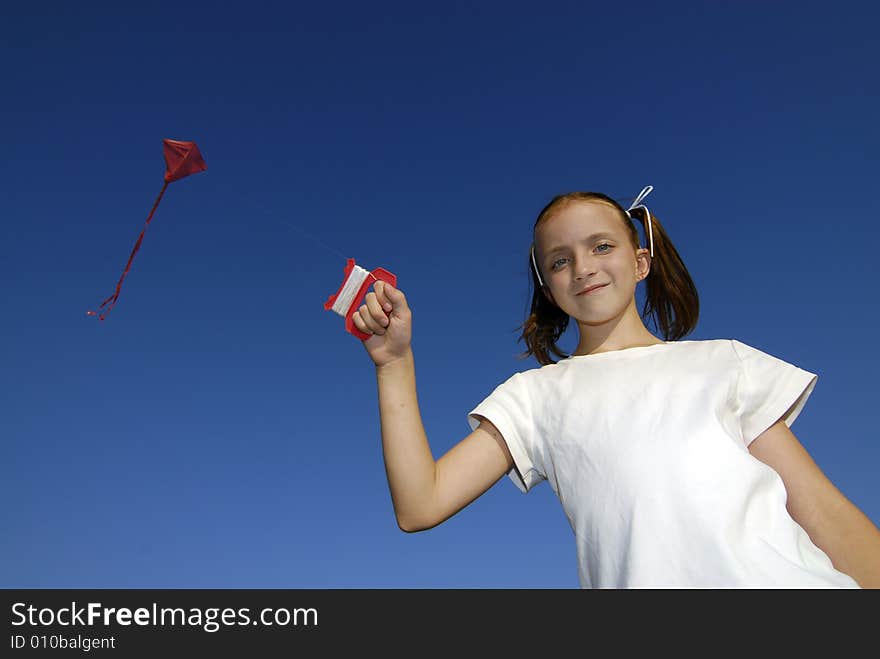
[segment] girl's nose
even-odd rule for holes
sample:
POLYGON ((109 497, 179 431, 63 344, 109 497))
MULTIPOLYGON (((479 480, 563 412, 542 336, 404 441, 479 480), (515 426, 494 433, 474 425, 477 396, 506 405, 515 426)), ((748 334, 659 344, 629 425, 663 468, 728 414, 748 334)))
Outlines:
POLYGON ((580 256, 576 258, 575 267, 575 279, 581 279, 592 273, 594 265, 591 259, 587 256, 580 256))

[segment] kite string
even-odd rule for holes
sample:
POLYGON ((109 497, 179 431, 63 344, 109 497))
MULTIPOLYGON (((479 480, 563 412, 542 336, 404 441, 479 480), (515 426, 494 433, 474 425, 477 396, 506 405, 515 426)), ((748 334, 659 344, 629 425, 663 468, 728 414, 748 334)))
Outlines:
POLYGON ((282 220, 278 217, 278 213, 268 208, 254 199, 242 194, 241 198, 248 203, 253 205, 261 211, 264 217, 269 218, 273 224, 287 228, 293 228, 313 241, 322 247, 345 260, 349 258, 336 248, 332 247, 310 232, 302 228, 288 219, 282 220))
POLYGON ((292 223, 291 222, 290 226, 313 240, 326 249, 338 255, 344 259, 348 258, 338 250, 328 245, 312 234, 292 223))

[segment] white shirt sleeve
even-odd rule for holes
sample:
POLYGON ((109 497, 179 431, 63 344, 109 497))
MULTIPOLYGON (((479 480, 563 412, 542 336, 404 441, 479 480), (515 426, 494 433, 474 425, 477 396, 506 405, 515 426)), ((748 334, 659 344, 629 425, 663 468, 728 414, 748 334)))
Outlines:
POLYGON ((500 385, 474 409, 468 415, 467 419, 472 431, 478 427, 480 422, 476 415, 484 417, 493 423, 502 435, 513 458, 514 466, 507 475, 522 492, 526 493, 535 485, 546 478, 542 469, 542 463, 535 443, 538 438, 536 437, 532 403, 522 375, 517 373, 500 385))
POLYGON ((815 386, 818 376, 798 367, 736 340, 731 340, 733 348, 739 359, 740 369, 737 387, 737 399, 743 442, 747 446, 762 433, 781 418, 790 427, 801 411, 815 386))

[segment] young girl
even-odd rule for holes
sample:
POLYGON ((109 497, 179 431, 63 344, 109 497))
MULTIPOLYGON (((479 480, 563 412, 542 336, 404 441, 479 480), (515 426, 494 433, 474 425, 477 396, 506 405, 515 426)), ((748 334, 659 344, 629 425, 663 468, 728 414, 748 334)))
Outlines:
POLYGON ((580 584, 583 588, 694 587, 767 588, 880 587, 880 530, 824 476, 790 429, 814 387, 818 376, 735 340, 681 341, 698 322, 698 295, 692 280, 663 227, 640 201, 652 190, 647 186, 628 210, 603 193, 589 192, 557 196, 538 214, 528 261, 535 290, 521 338, 542 367, 513 374, 467 415, 473 432, 435 462, 419 415, 411 340, 411 313, 403 292, 379 281, 354 316, 357 328, 372 335, 363 343, 376 368, 385 465, 398 526, 411 533, 436 526, 470 504, 505 474, 524 492, 546 479, 559 498, 575 534, 580 584), (636 308, 635 289, 643 279, 647 287, 644 314, 653 313, 666 340, 655 337, 646 328, 636 308), (572 355, 565 355, 556 344, 571 320, 577 323, 579 341, 572 355), (640 248, 634 217, 642 222, 650 248, 640 248))

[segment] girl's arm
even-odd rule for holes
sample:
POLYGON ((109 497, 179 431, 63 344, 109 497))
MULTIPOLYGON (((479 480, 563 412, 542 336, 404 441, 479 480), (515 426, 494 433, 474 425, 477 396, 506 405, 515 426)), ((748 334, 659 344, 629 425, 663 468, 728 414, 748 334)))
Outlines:
POLYGON ((828 555, 836 569, 850 576, 863 588, 880 588, 880 529, 836 488, 820 469, 784 422, 780 419, 749 445, 751 454, 775 470, 783 480, 787 493, 787 508, 791 516, 808 534, 813 542, 828 555))
POLYGON ((401 529, 409 533, 437 526, 480 496, 512 467, 513 460, 498 430, 487 420, 435 463, 421 418, 417 400, 414 359, 411 347, 411 313, 402 292, 380 281, 366 298, 366 302, 353 317, 355 325, 362 331, 373 335, 363 342, 376 367, 383 450, 386 472, 397 522, 401 529))

